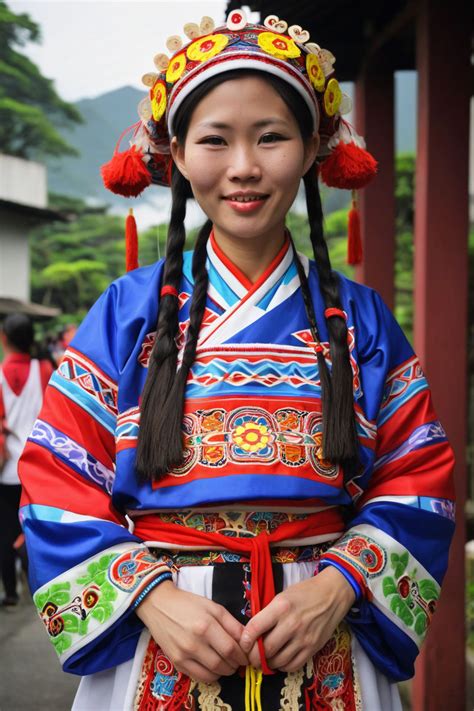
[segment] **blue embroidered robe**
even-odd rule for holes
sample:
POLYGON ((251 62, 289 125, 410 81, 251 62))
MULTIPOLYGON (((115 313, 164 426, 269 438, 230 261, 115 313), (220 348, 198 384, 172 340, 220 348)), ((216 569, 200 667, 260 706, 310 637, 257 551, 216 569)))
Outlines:
MULTIPOLYGON (((191 509, 311 511, 334 507, 352 514, 349 522, 323 557, 325 565, 336 565, 360 594, 348 618, 354 634, 375 665, 394 681, 413 675, 413 664, 435 608, 446 567, 454 517, 452 480, 453 454, 431 404, 430 391, 416 355, 378 293, 341 276, 341 299, 348 321, 355 407, 362 469, 344 488, 342 471, 321 457, 321 406, 318 367, 291 247, 284 250, 263 277, 251 288, 209 242, 208 249, 209 292, 195 361, 187 386, 184 465, 158 483, 139 483, 134 468, 139 420, 139 403, 156 328, 163 261, 132 271, 111 284, 89 312, 48 387, 43 407, 19 464, 24 493, 21 512, 30 562, 30 580, 37 608, 66 671, 84 675, 117 665, 133 656, 142 625, 131 609, 138 594, 163 568, 132 533, 127 520, 138 512, 191 509)), ((315 265, 302 257, 308 277, 321 339, 330 366, 327 329, 315 265)), ((180 329, 183 342, 193 287, 190 253, 186 253, 180 293, 180 329)))

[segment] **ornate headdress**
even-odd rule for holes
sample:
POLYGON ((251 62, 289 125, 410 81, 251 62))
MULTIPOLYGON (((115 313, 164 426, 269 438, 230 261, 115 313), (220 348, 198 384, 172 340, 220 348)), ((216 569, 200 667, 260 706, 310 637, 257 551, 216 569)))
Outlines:
MULTIPOLYGON (((335 58, 331 52, 310 41, 310 34, 297 25, 288 26, 286 22, 273 15, 268 16, 262 25, 249 23, 243 10, 230 11, 226 25, 216 28, 212 18, 203 17, 200 24, 188 23, 183 28, 188 40, 187 44, 177 35, 169 37, 166 44, 171 56, 161 53, 155 56, 154 61, 157 71, 143 75, 142 81, 149 89, 149 94, 138 105, 140 121, 125 131, 120 138, 112 160, 101 168, 105 186, 113 192, 128 197, 136 197, 151 184, 170 186, 172 161, 170 150, 174 116, 181 103, 197 86, 211 77, 236 69, 253 69, 275 75, 290 84, 302 97, 311 113, 314 129, 320 136, 320 146, 317 159, 320 177, 326 185, 354 191, 366 185, 376 173, 376 161, 365 149, 364 141, 342 117, 351 110, 351 99, 343 93, 334 73, 335 58), (132 133, 129 150, 119 152, 120 142, 126 133, 132 133)), ((360 230, 353 191, 353 208, 349 216, 349 262, 354 264, 361 260, 360 230)), ((136 248, 128 243, 127 255, 136 254, 136 248)), ((137 265, 136 257, 128 260, 127 269, 137 265)))

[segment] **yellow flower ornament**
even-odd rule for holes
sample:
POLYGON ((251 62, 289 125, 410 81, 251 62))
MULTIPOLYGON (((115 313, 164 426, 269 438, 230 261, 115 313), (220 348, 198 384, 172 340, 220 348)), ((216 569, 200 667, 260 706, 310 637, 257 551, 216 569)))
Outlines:
POLYGON ((264 32, 258 35, 258 44, 267 53, 279 59, 285 59, 296 58, 301 55, 301 51, 296 44, 294 40, 283 35, 271 32, 264 32))
POLYGON ((198 39, 189 46, 187 50, 187 55, 190 60, 203 62, 211 58, 221 52, 227 45, 229 41, 228 37, 222 34, 212 34, 198 39))
POLYGON ((156 82, 151 91, 151 97, 150 95, 153 118, 157 122, 161 119, 166 110, 167 103, 166 86, 165 82, 162 79, 156 82))
POLYGON ((270 433, 267 426, 259 424, 255 422, 246 422, 242 425, 237 426, 232 434, 232 438, 235 444, 245 451, 250 452, 258 452, 266 447, 270 439, 270 433))
POLYGON ((169 83, 174 83, 180 78, 184 71, 186 67, 186 55, 182 52, 173 57, 170 62, 167 69, 166 76, 166 81, 169 83))
POLYGON ((328 83, 324 96, 324 104, 327 115, 331 116, 335 115, 339 108, 341 104, 342 98, 342 92, 339 84, 336 79, 332 78, 328 83))
POLYGON ((325 83, 325 76, 317 57, 313 54, 308 54, 306 60, 306 67, 309 79, 311 83, 317 91, 321 92, 324 91, 325 83))

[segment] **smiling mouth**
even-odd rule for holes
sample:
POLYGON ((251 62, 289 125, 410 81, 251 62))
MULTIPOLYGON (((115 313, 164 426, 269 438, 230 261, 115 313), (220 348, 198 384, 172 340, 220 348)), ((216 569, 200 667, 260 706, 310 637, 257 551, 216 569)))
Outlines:
POLYGON ((232 196, 226 197, 223 199, 233 202, 238 202, 242 203, 249 202, 254 202, 264 200, 268 198, 268 195, 250 195, 246 196, 232 196))

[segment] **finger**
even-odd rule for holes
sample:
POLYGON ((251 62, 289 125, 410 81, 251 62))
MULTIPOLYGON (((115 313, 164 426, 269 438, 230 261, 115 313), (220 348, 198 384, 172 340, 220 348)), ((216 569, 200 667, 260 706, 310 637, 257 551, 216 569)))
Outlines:
POLYGON ((192 658, 213 673, 217 674, 219 676, 228 676, 234 673, 237 667, 231 664, 220 656, 207 642, 206 644, 201 646, 192 654, 192 658))
POLYGON ((217 618, 222 626, 229 635, 238 643, 240 643, 241 636, 244 629, 244 627, 227 609, 220 605, 216 604, 219 609, 217 616, 217 618))
POLYGON ((242 650, 240 646, 224 628, 217 624, 209 629, 207 639, 210 645, 220 656, 224 660, 236 670, 240 666, 246 666, 248 663, 248 658, 242 650))
POLYGON ((219 678, 217 674, 214 673, 195 660, 188 660, 180 665, 175 665, 176 669, 190 677, 190 678, 199 682, 210 683, 214 682, 219 678))
POLYGON ((278 622, 275 627, 266 634, 264 638, 264 649, 267 658, 271 658, 278 654, 288 644, 293 640, 295 640, 295 634, 296 630, 289 620, 283 619, 278 622))
POLYGON ((250 652, 248 656, 249 660, 249 662, 253 667, 258 669, 261 668, 261 658, 258 644, 256 643, 255 643, 250 652))
POLYGON ((248 652, 253 646, 256 640, 271 629, 277 624, 281 612, 279 611, 278 606, 274 604, 275 598, 271 603, 251 619, 245 627, 241 637, 240 644, 244 652, 248 652))
POLYGON ((307 647, 302 647, 301 642, 291 641, 277 652, 278 653, 271 657, 267 657, 269 667, 273 669, 279 669, 288 664, 300 653, 306 654, 310 657, 310 651, 307 647))
POLYGON ((312 659, 312 654, 308 650, 304 651, 299 651, 296 655, 285 664, 280 666, 275 667, 271 667, 280 671, 289 672, 293 672, 298 670, 305 666, 308 661, 312 659))

